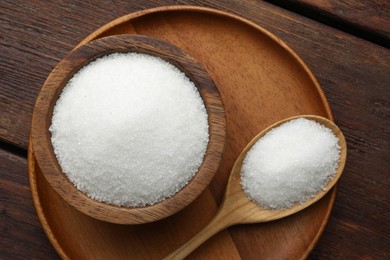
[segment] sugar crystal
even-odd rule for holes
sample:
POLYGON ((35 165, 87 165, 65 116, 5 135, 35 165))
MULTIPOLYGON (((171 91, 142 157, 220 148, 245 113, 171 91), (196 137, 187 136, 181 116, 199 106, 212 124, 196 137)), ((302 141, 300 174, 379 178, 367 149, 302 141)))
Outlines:
POLYGON ((262 207, 269 209, 282 209, 289 208, 295 204, 300 204, 311 198, 322 189, 335 174, 340 158, 340 148, 338 144, 338 139, 330 129, 312 120, 298 118, 287 122, 273 129, 255 143, 246 155, 241 172, 241 184, 247 196, 262 207))
POLYGON ((196 87, 185 74, 171 64, 157 57, 138 53, 115 53, 97 59, 80 69, 68 82, 54 108, 50 131, 52 135, 51 139, 55 154, 63 171, 77 188, 96 200, 120 206, 141 206, 154 204, 173 195, 186 185, 196 173, 202 162, 208 142, 208 117, 203 101, 196 87))

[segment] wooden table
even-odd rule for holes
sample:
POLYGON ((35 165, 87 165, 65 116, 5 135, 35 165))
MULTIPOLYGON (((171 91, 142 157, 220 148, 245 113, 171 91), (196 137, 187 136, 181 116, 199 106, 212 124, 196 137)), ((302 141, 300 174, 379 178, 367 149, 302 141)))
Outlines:
POLYGON ((266 1, 190 0, 174 1, 170 0, 142 1, 43 1, 1 0, 0 5, 0 209, 0 259, 55 259, 59 257, 45 235, 38 220, 32 201, 27 172, 27 151, 32 111, 37 94, 50 71, 72 48, 93 31, 113 19, 132 12, 153 7, 178 4, 210 7, 241 16, 267 29, 287 43, 306 62, 321 84, 334 114, 335 120, 345 134, 348 145, 348 159, 344 174, 339 184, 337 197, 331 218, 321 238, 309 257, 311 259, 390 259, 390 196, 389 192, 390 150, 390 2, 384 0, 366 1, 348 0, 340 1, 330 0, 266 1))

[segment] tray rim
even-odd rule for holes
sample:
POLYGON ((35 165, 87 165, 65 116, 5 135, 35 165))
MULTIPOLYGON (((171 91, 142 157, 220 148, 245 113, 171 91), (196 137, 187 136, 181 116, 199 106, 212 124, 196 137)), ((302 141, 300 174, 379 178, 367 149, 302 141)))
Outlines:
MULTIPOLYGON (((241 22, 265 35, 275 42, 289 53, 302 67, 313 83, 320 98, 327 118, 334 122, 334 117, 328 101, 322 88, 317 79, 309 68, 296 52, 292 49, 282 40, 266 29, 251 21, 237 15, 216 9, 207 7, 188 5, 173 5, 169 6, 162 6, 136 11, 110 21, 93 32, 76 45, 75 49, 97 38, 106 31, 119 25, 134 19, 156 13, 181 11, 188 12, 194 12, 203 13, 225 17, 241 22)), ((28 148, 28 173, 29 183, 32 194, 33 203, 39 220, 46 235, 56 251, 62 259, 71 259, 66 253, 64 249, 58 241, 47 219, 40 201, 40 198, 37 186, 37 180, 35 171, 35 167, 40 167, 36 164, 30 133, 28 148)), ((306 259, 318 242, 325 228, 329 221, 334 205, 337 192, 337 183, 328 194, 329 200, 326 213, 324 215, 324 221, 322 222, 316 235, 309 245, 303 253, 301 259, 306 259)))
POLYGON ((35 167, 38 167, 35 158, 32 146, 31 133, 29 137, 28 154, 28 169, 29 185, 31 190, 34 207, 38 216, 40 222, 44 231, 52 245, 61 258, 66 259, 71 259, 65 252, 65 251, 56 238, 52 229, 47 219, 42 206, 40 196, 38 191, 37 180, 35 171, 35 167))

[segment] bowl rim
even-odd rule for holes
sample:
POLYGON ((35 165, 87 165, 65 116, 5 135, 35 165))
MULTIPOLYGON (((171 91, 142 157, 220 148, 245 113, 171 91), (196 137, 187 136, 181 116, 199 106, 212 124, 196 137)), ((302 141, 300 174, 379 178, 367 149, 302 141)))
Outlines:
POLYGON ((226 134, 226 117, 221 97, 218 88, 205 69, 197 61, 184 51, 169 42, 147 36, 133 35, 115 35, 97 39, 79 47, 70 52, 51 72, 38 95, 33 111, 31 132, 32 144, 38 165, 49 184, 66 202, 78 210, 90 216, 103 221, 120 224, 138 224, 152 222, 169 216, 181 210, 197 198, 210 183, 218 169, 224 150, 226 134), (162 201, 142 207, 123 207, 109 204, 92 199, 79 190, 75 186, 62 171, 53 150, 49 128, 51 124, 52 113, 56 102, 69 79, 84 66, 98 58, 116 52, 134 52, 147 54, 159 57, 169 62, 187 75, 195 84, 206 108, 208 116, 209 134, 209 140, 202 164, 189 182, 176 193, 162 201))

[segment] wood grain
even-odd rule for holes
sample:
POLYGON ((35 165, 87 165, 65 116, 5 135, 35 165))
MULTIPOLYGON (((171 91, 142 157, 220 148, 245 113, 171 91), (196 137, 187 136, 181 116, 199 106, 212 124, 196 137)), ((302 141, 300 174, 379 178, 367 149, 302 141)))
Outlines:
POLYGON ((361 1, 355 0, 297 0, 279 1, 271 0, 269 1, 288 9, 293 10, 301 14, 328 24, 355 35, 375 42, 384 46, 390 47, 390 1, 382 0, 361 1))
MULTIPOLYGON (((132 12, 153 7, 180 3, 211 7, 242 16, 271 31, 283 40, 300 55, 317 77, 326 94, 332 108, 336 121, 346 135, 349 151, 345 174, 340 181, 336 203, 330 220, 320 240, 308 259, 354 259, 358 258, 385 259, 390 257, 389 241, 390 227, 388 222, 390 203, 388 174, 390 167, 388 156, 390 134, 388 130, 390 119, 388 82, 390 82, 390 69, 389 50, 315 21, 315 14, 312 20, 262 1, 236 0, 173 1, 169 0, 139 1, 59 1, 37 1, 3 0, 0 5, 0 139, 23 149, 27 149, 32 110, 36 96, 53 67, 75 46, 90 33, 111 20, 132 12)), ((2 209, 9 208, 19 212, 20 219, 8 222, 1 237, 0 258, 26 258, 53 259, 47 239, 37 227, 32 234, 19 223, 37 221, 31 206, 13 203, 17 196, 30 190, 23 183, 16 196, 14 186, 3 181, 1 196, 10 197, 2 202, 2 209)), ((235 234, 234 241, 243 259, 251 259, 247 253, 257 249, 254 245, 246 243, 245 236, 258 236, 258 231, 249 226, 231 227, 230 232, 235 234)), ((13 159, 6 163, 1 162, 1 175, 18 180, 27 180, 27 170, 13 159)), ((285 252, 279 249, 277 238, 267 238, 274 246, 266 250, 280 255, 285 252)), ((295 219, 284 222, 271 223, 261 231, 270 231, 276 226, 287 226, 295 219)), ((364 17, 366 13, 357 6, 351 5, 348 10, 364 17)), ((8 218, 7 212, 2 211, 1 218, 8 218)), ((286 245, 295 242, 286 240, 286 245)), ((315 225, 317 219, 310 219, 315 225)), ((306 238, 296 236, 300 241, 306 238)), ((298 234, 293 229, 291 234, 298 234)), ((27 198, 23 203, 29 203, 27 198)))
POLYGON ((39 166, 47 180, 63 199, 76 208, 86 214, 101 220, 119 224, 137 224, 150 222, 162 219, 179 211, 192 202, 209 185, 217 170, 224 150, 226 131, 226 120, 224 110, 219 92, 213 81, 202 66, 189 55, 170 43, 150 37, 134 35, 115 35, 95 40, 76 49, 64 58, 52 71, 37 98, 32 119, 31 133, 34 152, 39 166), (71 77, 82 67, 102 56, 117 52, 135 52, 153 55, 168 61, 185 73, 196 86, 203 101, 208 115, 209 138, 203 161, 194 177, 183 188, 173 195, 155 204, 142 207, 121 207, 94 200, 79 190, 75 186, 62 171, 60 166, 55 156, 51 142, 51 135, 49 131, 54 107, 62 91, 71 77))

